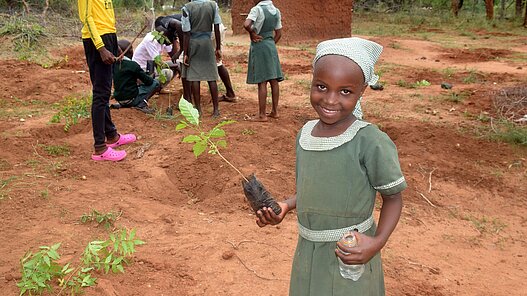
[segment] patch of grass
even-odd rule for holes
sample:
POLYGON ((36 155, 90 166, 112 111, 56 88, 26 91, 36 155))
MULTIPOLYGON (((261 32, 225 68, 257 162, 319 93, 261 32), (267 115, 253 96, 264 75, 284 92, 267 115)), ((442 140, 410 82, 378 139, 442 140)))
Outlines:
POLYGON ((522 146, 527 146, 527 127, 515 123, 502 118, 494 122, 491 118, 490 123, 491 125, 489 133, 487 137, 492 140, 505 142, 522 146))
POLYGON ((59 110, 51 119, 49 123, 60 123, 63 119, 65 123, 64 127, 64 131, 68 132, 72 125, 74 125, 78 123, 80 119, 85 118, 90 118, 91 112, 91 96, 83 96, 79 98, 75 97, 68 97, 64 99, 62 103, 53 106, 59 110))
POLYGON ((15 176, 11 176, 5 179, 0 179, 0 200, 2 200, 8 197, 9 197, 9 193, 10 191, 8 187, 10 183, 11 183, 18 178, 15 176))
POLYGON ((467 84, 476 83, 478 80, 479 82, 477 70, 471 69, 471 71, 470 69, 467 77, 463 78, 463 83, 467 84))
POLYGON ((397 81, 397 85, 400 87, 414 89, 416 88, 429 86, 432 84, 426 80, 417 81, 412 83, 410 83, 402 79, 397 81))
POLYGON ((311 80, 301 79, 295 81, 295 84, 301 87, 303 91, 310 91, 312 85, 311 80))
POLYGON ((69 156, 70 154, 70 148, 66 145, 45 145, 41 144, 38 146, 40 146, 51 156, 69 156))
POLYGON ((11 36, 13 37, 12 41, 14 46, 14 50, 18 52, 28 53, 36 48, 39 43, 41 38, 45 36, 45 28, 39 24, 35 21, 32 21, 26 18, 16 17, 13 16, 6 22, 0 30, 0 36, 11 36))
POLYGON ((442 70, 442 74, 444 78, 452 78, 457 72, 458 71, 454 68, 448 67, 442 70))
POLYGON ((508 226, 503 222, 497 218, 489 218, 484 216, 480 218, 470 215, 466 215, 461 218, 464 220, 470 221, 478 231, 482 234, 488 233, 489 234, 497 234, 508 226))
POLYGON ((457 92, 451 91, 446 92, 448 93, 443 93, 438 96, 433 96, 430 98, 435 99, 442 101, 453 103, 460 103, 464 101, 469 95, 469 93, 465 91, 457 92))

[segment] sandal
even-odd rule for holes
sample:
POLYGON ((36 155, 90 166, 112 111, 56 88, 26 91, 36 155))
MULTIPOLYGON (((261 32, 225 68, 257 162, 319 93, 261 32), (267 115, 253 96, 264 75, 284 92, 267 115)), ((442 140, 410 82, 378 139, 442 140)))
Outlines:
POLYGON ((125 158, 127 155, 126 151, 122 150, 115 150, 109 147, 108 147, 106 151, 103 153, 98 155, 96 154, 92 154, 91 158, 95 161, 115 161, 113 162, 119 161, 125 158))
POLYGON ((129 144, 135 142, 137 138, 136 137, 134 134, 119 134, 119 138, 117 142, 109 144, 107 144, 107 147, 114 148, 127 144, 129 144))

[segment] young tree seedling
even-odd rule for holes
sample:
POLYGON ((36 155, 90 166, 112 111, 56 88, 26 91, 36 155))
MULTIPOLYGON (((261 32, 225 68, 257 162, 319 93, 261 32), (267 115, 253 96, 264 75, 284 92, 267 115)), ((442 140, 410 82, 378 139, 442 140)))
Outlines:
POLYGON ((204 130, 200 123, 198 110, 192 104, 181 97, 179 104, 180 111, 186 120, 181 120, 176 127, 178 131, 188 127, 198 133, 185 136, 182 141, 184 143, 193 143, 193 152, 196 158, 208 149, 208 154, 218 155, 238 173, 242 178, 242 184, 246 198, 255 212, 264 207, 271 207, 276 214, 280 214, 281 209, 269 192, 265 188, 261 182, 252 173, 248 178, 237 168, 222 155, 219 149, 228 147, 225 139, 226 133, 221 127, 236 122, 232 120, 226 120, 219 123, 208 131, 204 130))

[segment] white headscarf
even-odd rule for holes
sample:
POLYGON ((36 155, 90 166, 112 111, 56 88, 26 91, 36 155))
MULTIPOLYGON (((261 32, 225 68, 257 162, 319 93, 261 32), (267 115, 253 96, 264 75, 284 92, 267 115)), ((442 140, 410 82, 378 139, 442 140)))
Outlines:
POLYGON ((313 67, 320 58, 327 55, 338 55, 346 57, 355 62, 361 69, 364 75, 365 81, 368 85, 373 85, 378 82, 379 76, 374 73, 374 66, 378 59, 383 49, 382 46, 372 41, 356 37, 352 37, 348 38, 343 38, 324 41, 318 44, 315 57, 313 61, 313 67))

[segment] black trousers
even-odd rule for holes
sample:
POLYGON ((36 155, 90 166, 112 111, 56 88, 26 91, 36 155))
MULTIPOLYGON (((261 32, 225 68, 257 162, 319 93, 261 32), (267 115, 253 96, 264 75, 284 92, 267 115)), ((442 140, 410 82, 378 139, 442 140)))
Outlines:
MULTIPOLYGON (((110 112, 109 103, 112 87, 113 71, 113 65, 105 64, 102 60, 98 51, 95 47, 91 39, 83 39, 84 50, 89 70, 92 87, 92 105, 91 109, 92 125, 94 141, 94 146, 96 150, 100 150, 106 147, 106 139, 117 137, 117 130, 112 121, 110 112)), ((101 36, 106 48, 116 56, 118 55, 117 38, 116 34, 106 34, 101 36)))

